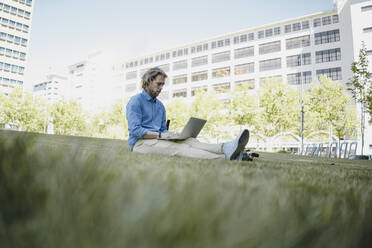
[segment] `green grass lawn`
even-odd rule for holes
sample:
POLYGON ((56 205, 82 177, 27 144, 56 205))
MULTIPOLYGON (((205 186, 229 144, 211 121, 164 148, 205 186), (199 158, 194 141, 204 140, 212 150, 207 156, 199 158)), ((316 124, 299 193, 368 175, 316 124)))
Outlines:
POLYGON ((0 130, 0 247, 370 247, 372 243, 372 162, 313 158, 277 153, 260 153, 261 157, 251 162, 243 162, 218 160, 214 161, 131 153, 126 141, 63 136, 53 136, 0 130))

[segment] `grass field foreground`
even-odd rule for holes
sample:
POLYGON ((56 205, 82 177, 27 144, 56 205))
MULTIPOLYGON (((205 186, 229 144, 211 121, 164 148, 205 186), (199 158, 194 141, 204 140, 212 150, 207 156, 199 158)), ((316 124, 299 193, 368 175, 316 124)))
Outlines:
POLYGON ((355 161, 332 159, 316 159, 284 154, 261 153, 261 157, 252 162, 244 162, 217 160, 213 161, 131 153, 126 141, 62 136, 53 136, 0 130, 0 247, 369 247, 372 243, 372 165, 370 161, 355 161))

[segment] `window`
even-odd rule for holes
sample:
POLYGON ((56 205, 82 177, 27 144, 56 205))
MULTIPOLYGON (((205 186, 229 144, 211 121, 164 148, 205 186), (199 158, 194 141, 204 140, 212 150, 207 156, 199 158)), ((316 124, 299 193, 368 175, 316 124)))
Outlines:
POLYGON ((240 35, 240 42, 242 43, 243 42, 247 42, 247 34, 242 34, 244 35, 240 35))
POLYGON ((194 96, 197 94, 195 93, 202 91, 207 92, 208 88, 207 86, 203 86, 201 87, 195 87, 191 89, 191 95, 194 96))
MULTIPOLYGON (((204 44, 203 45, 203 50, 206 51, 208 50, 208 43, 204 44)), ((185 54, 187 54, 186 52, 185 54)))
POLYGON ((249 79, 247 80, 236 81, 235 83, 235 87, 238 87, 247 85, 248 89, 254 89, 255 87, 255 83, 254 79, 249 79))
POLYGON ((127 72, 126 75, 126 80, 128 80, 133 79, 137 77, 137 71, 133 71, 131 72, 127 72))
POLYGON ((187 55, 188 53, 188 48, 184 48, 184 55, 187 55))
POLYGON ((239 44, 239 36, 235 36, 233 39, 234 44, 239 44))
POLYGON ((291 24, 287 24, 289 25, 285 25, 285 33, 290 33, 291 31, 291 24))
POLYGON ((292 49, 304 47, 310 46, 310 35, 304 35, 306 36, 302 36, 289 39, 286 40, 286 49, 292 49))
POLYGON ((174 98, 181 97, 187 97, 187 89, 177 89, 179 90, 174 90, 173 92, 173 96, 174 98))
POLYGON ((289 85, 297 85, 301 84, 301 73, 294 73, 292 74, 287 74, 287 80, 289 85))
POLYGON ((327 31, 319 33, 315 33, 314 35, 315 39, 315 43, 316 45, 330 43, 340 41, 340 33, 338 29, 337 30, 327 31))
POLYGON ((366 53, 367 57, 368 56, 372 55, 372 50, 367 50, 366 53))
POLYGON ((225 46, 229 46, 230 44, 230 39, 228 38, 229 39, 225 39, 225 46))
POLYGON ((301 66, 301 55, 295 55, 293 56, 288 56, 287 59, 287 67, 294 67, 301 66))
POLYGON ((254 64, 252 61, 252 63, 236 65, 234 71, 235 75, 239 75, 251 73, 254 73, 254 64))
POLYGON ((230 91, 230 83, 228 82, 224 83, 221 83, 212 85, 212 87, 217 94, 226 93, 230 91))
POLYGON ((172 52, 172 57, 176 57, 177 56, 177 52, 175 51, 172 52))
POLYGON ((297 31, 301 30, 301 23, 295 23, 291 25, 293 26, 292 27, 293 31, 297 31))
POLYGON ((192 73, 192 77, 191 80, 192 82, 206 80, 208 79, 208 75, 207 71, 201 71, 203 72, 198 72, 192 73))
POLYGON ((363 32, 367 33, 368 32, 372 32, 372 27, 366 27, 368 28, 363 28, 363 32))
POLYGON ((195 53, 195 49, 196 51, 195 47, 191 47, 191 53, 195 53))
POLYGON ((201 52, 202 50, 202 45, 198 45, 196 49, 198 51, 196 52, 201 52))
POLYGON ((215 78, 226 77, 230 76, 230 67, 226 67, 222 68, 214 69, 212 71, 212 78, 215 78))
POLYGON ((164 64, 166 65, 160 65, 159 68, 163 70, 165 72, 169 72, 170 68, 170 65, 168 64, 164 64))
POLYGON ((265 37, 269 37, 273 36, 273 29, 266 29, 265 32, 265 37))
POLYGON ((314 27, 318 27, 321 26, 321 19, 319 18, 317 18, 313 20, 313 25, 314 27))
POLYGON ((302 54, 302 65, 310 65, 311 63, 311 53, 304 53, 306 54, 302 54))
POLYGON ((331 20, 331 16, 325 16, 327 17, 322 17, 322 23, 323 27, 324 25, 328 25, 332 23, 331 20))
POLYGON ((316 63, 321 63, 335 61, 340 61, 341 59, 341 49, 339 48, 335 48, 337 49, 331 49, 327 50, 319 51, 316 52, 316 63))
POLYGON ((248 39, 249 41, 254 40, 254 33, 249 33, 248 35, 248 39))
POLYGON ((217 53, 212 55, 212 63, 216 63, 230 60, 230 51, 224 51, 226 52, 217 53))
POLYGON ((258 39, 260 39, 264 38, 264 31, 259 31, 258 34, 258 39))
POLYGON ((282 51, 281 50, 281 42, 279 41, 274 41, 276 42, 272 42, 259 45, 259 53, 260 55, 265 54, 276 52, 282 51))
POLYGON ((312 80, 312 72, 310 71, 306 71, 308 72, 303 72, 302 75, 303 76, 302 80, 304 84, 310 84, 312 80))
POLYGON ((369 5, 361 7, 361 11, 363 12, 372 10, 372 5, 369 5))
POLYGON ((183 56, 183 49, 179 49, 177 52, 177 56, 183 56))
POLYGON ((212 49, 216 48, 216 42, 215 41, 211 43, 211 47, 212 49))
POLYGON ((137 84, 136 83, 133 83, 125 85, 125 91, 128 92, 132 92, 136 90, 137 88, 137 84))
POLYGON ((187 81, 187 75, 185 74, 181 75, 178 75, 173 77, 173 85, 178 84, 186 83, 187 81))
POLYGON ((330 78, 335 81, 337 80, 341 80, 342 78, 341 71, 341 67, 336 67, 338 68, 331 68, 327 69, 319 70, 316 71, 318 79, 320 76, 324 75, 330 78))
POLYGON ((308 20, 304 21, 302 23, 302 28, 303 30, 308 29, 309 29, 310 25, 308 20))
POLYGON ((191 66, 194 67, 195 67, 208 64, 208 56, 204 56, 200 57, 192 58, 191 66))
POLYGON ((336 24, 334 23, 339 23, 339 16, 337 15, 333 15, 332 18, 333 23, 336 24))
POLYGON ((248 47, 237 49, 234 50, 234 58, 236 59, 248 57, 254 56, 254 47, 252 46, 250 47, 248 47))
POLYGON ((260 72, 265 71, 273 70, 282 68, 281 67, 281 58, 275 58, 277 59, 273 59, 261 61, 259 63, 259 68, 260 72))
POLYGON ((282 76, 280 75, 274 75, 276 76, 262 77, 261 77, 259 82, 260 84, 261 85, 262 85, 268 82, 273 81, 277 82, 278 81, 282 81, 282 76))
POLYGON ((186 69, 187 67, 187 60, 181 60, 183 61, 178 61, 173 63, 173 68, 174 72, 176 70, 186 69))
POLYGON ((280 27, 275 27, 274 30, 274 35, 280 35, 281 31, 280 27))

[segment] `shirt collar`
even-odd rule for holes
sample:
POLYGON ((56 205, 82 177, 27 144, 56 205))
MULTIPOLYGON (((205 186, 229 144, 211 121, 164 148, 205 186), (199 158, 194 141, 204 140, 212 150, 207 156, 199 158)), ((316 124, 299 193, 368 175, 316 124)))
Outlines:
POLYGON ((141 95, 145 97, 147 99, 145 100, 151 101, 156 103, 157 98, 155 98, 153 99, 144 89, 141 93, 141 95))

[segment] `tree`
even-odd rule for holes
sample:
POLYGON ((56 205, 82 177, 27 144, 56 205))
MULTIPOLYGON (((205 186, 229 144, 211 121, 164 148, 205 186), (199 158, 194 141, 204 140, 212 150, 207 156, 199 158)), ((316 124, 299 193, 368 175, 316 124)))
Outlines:
POLYGON ((340 83, 332 81, 331 79, 325 76, 321 76, 319 83, 315 83, 311 84, 310 88, 304 95, 306 135, 314 131, 327 130, 331 124, 334 131, 340 132, 343 134, 346 132, 352 133, 356 126, 355 119, 356 119, 355 112, 349 111, 353 108, 350 107, 351 101, 350 97, 346 92, 340 83))
POLYGON ((128 138, 129 134, 128 129, 126 118, 126 110, 125 112, 126 101, 119 100, 113 104, 108 112, 104 112, 96 114, 89 117, 87 130, 85 132, 87 136, 106 138, 120 139, 124 139, 128 138))
POLYGON ((231 126, 231 122, 227 119, 227 111, 225 107, 223 102, 217 98, 213 92, 209 93, 206 92, 202 90, 197 92, 195 98, 190 107, 190 115, 196 117, 208 120, 207 122, 202 131, 202 132, 207 134, 208 137, 215 138, 226 138, 230 135, 226 135, 226 131, 224 128, 227 126, 231 126))
POLYGON ((54 128, 55 134, 66 135, 82 135, 86 127, 86 118, 82 111, 81 105, 77 101, 73 100, 69 101, 63 99, 51 105, 49 116, 52 117, 52 121, 54 128))
POLYGON ((242 85, 236 87, 234 91, 232 92, 232 96, 230 108, 230 119, 232 119, 235 125, 244 126, 248 126, 252 132, 253 131, 258 128, 259 122, 258 120, 260 112, 258 100, 256 96, 252 95, 248 95, 249 89, 247 85, 242 85))
POLYGON ((172 130, 181 131, 181 130, 184 126, 190 117, 188 105, 186 101, 187 100, 185 100, 181 98, 175 98, 166 106, 167 112, 167 117, 170 121, 170 130, 172 130))
POLYGON ((361 104, 361 125, 362 147, 361 151, 363 156, 364 144, 365 122, 365 114, 367 110, 371 116, 372 112, 372 88, 371 75, 368 69, 368 63, 366 47, 363 41, 362 43, 362 47, 359 52, 359 60, 352 63, 351 68, 353 75, 353 77, 349 80, 348 85, 352 86, 347 90, 350 90, 354 99, 361 104))
POLYGON ((274 136, 280 132, 287 131, 292 131, 296 129, 298 125, 298 116, 300 115, 299 102, 299 95, 297 91, 293 89, 289 86, 277 80, 273 80, 267 82, 264 84, 260 93, 260 100, 259 105, 262 110, 260 117, 260 128, 263 133, 267 136, 274 136))
POLYGON ((22 88, 17 87, 7 96, 0 94, 0 123, 9 124, 13 124, 17 126, 19 130, 25 131, 42 132, 43 128, 43 103, 37 99, 33 99, 31 95, 23 92, 22 88))

